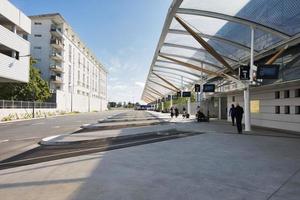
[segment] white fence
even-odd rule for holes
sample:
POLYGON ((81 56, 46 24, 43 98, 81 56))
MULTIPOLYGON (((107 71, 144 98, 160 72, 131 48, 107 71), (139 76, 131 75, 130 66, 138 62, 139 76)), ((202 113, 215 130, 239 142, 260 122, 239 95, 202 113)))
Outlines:
POLYGON ((0 100, 0 109, 23 109, 34 108, 32 107, 39 109, 44 109, 55 108, 57 107, 56 103, 48 102, 40 102, 26 101, 22 101, 4 100, 0 100))

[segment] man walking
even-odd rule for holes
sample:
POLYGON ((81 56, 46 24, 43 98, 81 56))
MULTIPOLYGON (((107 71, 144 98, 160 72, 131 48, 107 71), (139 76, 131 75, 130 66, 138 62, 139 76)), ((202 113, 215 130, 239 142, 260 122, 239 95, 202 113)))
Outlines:
POLYGON ((229 116, 231 116, 232 122, 232 126, 236 125, 235 124, 234 122, 235 120, 236 111, 234 105, 234 104, 232 104, 229 112, 229 116))
POLYGON ((242 107, 237 103, 236 107, 235 108, 235 113, 236 121, 237 129, 239 134, 242 134, 242 120, 244 111, 242 107))

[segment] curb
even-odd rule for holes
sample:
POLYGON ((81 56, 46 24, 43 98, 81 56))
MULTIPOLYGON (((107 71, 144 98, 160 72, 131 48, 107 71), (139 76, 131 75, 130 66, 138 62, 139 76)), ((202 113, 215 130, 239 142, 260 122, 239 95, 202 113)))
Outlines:
POLYGON ((27 146, 13 152, 14 153, 7 154, 7 156, 5 156, 2 160, 1 158, 0 162, 2 162, 13 157, 14 157, 27 151, 29 151, 36 148, 40 146, 39 144, 34 144, 27 146))

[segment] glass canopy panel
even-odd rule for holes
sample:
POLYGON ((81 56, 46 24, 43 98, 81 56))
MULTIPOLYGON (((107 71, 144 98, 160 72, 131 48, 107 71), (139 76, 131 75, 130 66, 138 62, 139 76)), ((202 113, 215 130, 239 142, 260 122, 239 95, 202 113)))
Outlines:
POLYGON ((203 49, 203 47, 190 35, 178 34, 172 33, 168 33, 165 39, 165 43, 170 43, 174 44, 187 46, 196 48, 203 49))
POLYGON ((160 52, 168 55, 168 54, 176 56, 181 57, 183 62, 187 62, 189 59, 190 58, 197 59, 209 62, 213 64, 221 66, 218 61, 214 59, 211 55, 206 52, 204 52, 192 50, 180 48, 163 46, 160 52))
POLYGON ((180 14, 178 15, 188 24, 196 30, 196 32, 220 37, 225 39, 239 43, 247 47, 250 47, 250 43, 251 33, 250 27, 236 23, 230 22, 224 20, 208 17, 192 15, 180 14))
POLYGON ((192 9, 215 12, 237 17, 252 21, 272 28, 288 34, 290 35, 294 35, 300 32, 300 1, 298 0, 238 0, 240 1, 232 0, 222 0, 222 4, 219 0, 184 0, 181 5, 180 8, 192 9))
MULTIPOLYGON (((205 53, 207 61, 210 62, 217 64, 217 63, 215 60, 202 46, 190 35, 180 34, 170 33, 168 34, 167 34, 164 45, 165 46, 175 47, 185 49, 192 49, 200 51, 205 53)), ((205 41, 209 41, 208 39, 205 41)), ((225 57, 224 57, 225 59, 227 58, 225 57)), ((232 62, 234 61, 229 61, 232 62)))
POLYGON ((159 63, 152 68, 155 70, 162 70, 166 72, 175 72, 175 71, 183 75, 183 76, 187 76, 189 78, 195 79, 196 77, 200 78, 201 76, 201 72, 190 68, 185 67, 175 64, 168 63, 164 63, 160 64, 159 63))
POLYGON ((244 7, 251 1, 249 0, 222 0, 220 3, 220 0, 183 0, 182 5, 181 3, 180 8, 184 8, 201 10, 214 11, 212 12, 224 13, 230 15, 235 15, 244 7))

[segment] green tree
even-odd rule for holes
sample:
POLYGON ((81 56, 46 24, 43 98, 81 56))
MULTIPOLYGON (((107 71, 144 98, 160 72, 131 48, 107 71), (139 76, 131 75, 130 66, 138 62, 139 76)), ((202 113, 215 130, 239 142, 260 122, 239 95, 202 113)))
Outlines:
POLYGON ((47 82, 41 78, 39 70, 36 68, 31 64, 30 69, 30 78, 28 83, 1 83, 0 86, 0 99, 9 100, 18 100, 29 101, 33 100, 33 98, 37 101, 46 101, 51 96, 49 87, 47 82))

